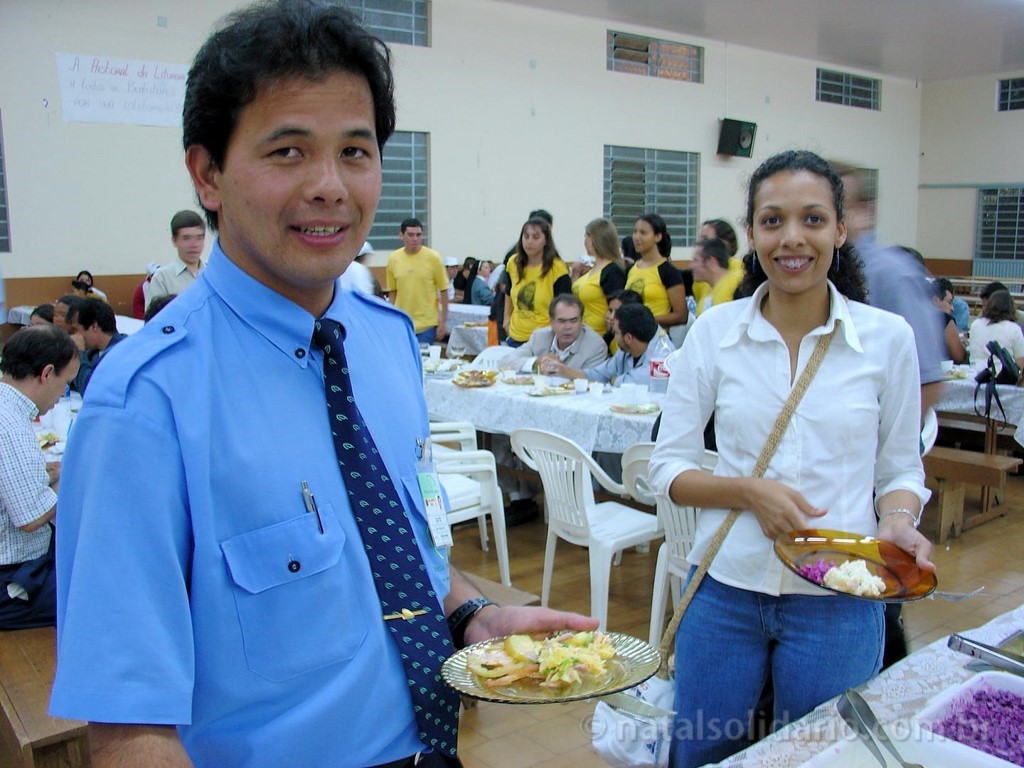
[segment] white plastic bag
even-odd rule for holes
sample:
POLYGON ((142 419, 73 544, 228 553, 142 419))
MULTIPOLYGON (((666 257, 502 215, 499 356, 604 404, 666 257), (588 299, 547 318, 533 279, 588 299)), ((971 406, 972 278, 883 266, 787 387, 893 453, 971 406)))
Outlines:
POLYGON ((665 711, 665 715, 653 716, 637 714, 602 701, 598 702, 594 713, 592 727, 592 745, 603 761, 616 768, 664 768, 668 765, 673 719, 674 679, 665 680, 656 676, 636 686, 621 693, 626 696, 632 697, 665 711))

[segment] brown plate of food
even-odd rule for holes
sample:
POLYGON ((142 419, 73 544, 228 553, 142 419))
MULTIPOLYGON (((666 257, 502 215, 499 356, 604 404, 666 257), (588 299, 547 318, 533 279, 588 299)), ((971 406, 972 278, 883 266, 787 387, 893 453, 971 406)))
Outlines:
POLYGON ((915 557, 892 543, 861 534, 825 529, 794 530, 780 536, 774 542, 775 553, 787 568, 808 581, 831 591, 865 599, 887 602, 907 602, 924 598, 937 588, 935 572, 919 569, 915 557))
POLYGON ((610 632, 575 632, 567 631, 540 637, 514 635, 485 641, 462 649, 445 661, 440 673, 447 684, 464 695, 487 701, 515 704, 536 704, 570 702, 607 695, 636 685, 654 675, 660 664, 659 651, 645 641, 625 634, 610 632))

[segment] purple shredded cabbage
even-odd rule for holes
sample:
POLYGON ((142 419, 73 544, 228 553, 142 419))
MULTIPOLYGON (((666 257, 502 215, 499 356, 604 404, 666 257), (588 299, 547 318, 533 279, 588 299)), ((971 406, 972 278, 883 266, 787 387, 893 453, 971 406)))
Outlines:
POLYGON ((931 731, 1020 766, 1024 766, 1024 698, 1011 692, 983 688, 956 702, 945 718, 932 724, 931 731))
POLYGON ((818 584, 822 584, 826 573, 835 566, 824 559, 820 559, 812 564, 804 564, 798 570, 800 575, 818 584))

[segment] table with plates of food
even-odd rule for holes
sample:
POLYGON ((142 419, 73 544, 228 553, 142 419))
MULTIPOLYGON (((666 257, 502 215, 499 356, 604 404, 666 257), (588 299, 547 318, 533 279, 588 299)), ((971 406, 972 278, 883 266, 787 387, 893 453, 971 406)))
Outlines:
MULTIPOLYGON (((906 760, 937 768, 951 766, 1010 766, 1014 765, 936 734, 944 717, 963 722, 974 706, 971 695, 990 690, 1017 703, 1024 688, 1024 678, 1005 671, 976 671, 976 659, 948 648, 948 638, 939 639, 901 660, 864 685, 860 691, 906 760)), ((730 768, 759 768, 768 764, 777 768, 816 768, 820 766, 878 766, 878 762, 845 724, 837 709, 838 699, 832 699, 800 719, 717 765, 730 768)), ((975 629, 961 633, 965 638, 997 647, 1024 631, 1024 604, 975 629)), ((1019 740, 1024 730, 1024 710, 1012 703, 1014 714, 983 725, 987 748, 1003 742, 1003 735, 1019 740), (1001 736, 1000 729, 1012 730, 1001 736)), ((886 754, 890 766, 897 762, 886 754)))
POLYGON ((68 436, 82 404, 82 396, 76 392, 71 392, 70 396, 60 399, 50 411, 38 417, 33 426, 40 448, 48 462, 61 461, 66 445, 68 436))
POLYGON ((577 393, 573 383, 537 376, 495 371, 485 372, 494 376, 488 381, 472 381, 466 368, 459 372, 448 369, 425 374, 424 385, 428 411, 432 419, 446 421, 469 421, 480 431, 510 435, 516 428, 536 428, 551 431, 573 440, 588 452, 620 453, 633 444, 650 440, 652 428, 659 409, 657 398, 649 395, 645 387, 632 386, 613 388, 591 382, 585 393, 577 393))

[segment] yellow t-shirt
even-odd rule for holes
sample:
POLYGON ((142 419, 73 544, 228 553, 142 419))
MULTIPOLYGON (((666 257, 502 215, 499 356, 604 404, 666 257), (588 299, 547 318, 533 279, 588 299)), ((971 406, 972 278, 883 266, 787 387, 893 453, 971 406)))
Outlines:
MULTIPOLYGON (((716 294, 712 296, 712 306, 732 300, 732 295, 742 281, 744 274, 743 260, 734 256, 729 258, 728 274, 716 286, 716 294), (728 298, 722 298, 727 292, 728 298), (731 285, 731 290, 727 287, 731 285), (722 285, 724 281, 726 285, 722 285)), ((712 291, 712 286, 704 281, 695 281, 693 285, 693 294, 697 307, 697 315, 701 314, 705 306, 707 297, 712 291)))
POLYGON ((440 254, 425 246, 414 254, 409 254, 402 248, 390 253, 386 270, 387 291, 392 292, 398 290, 395 305, 411 317, 416 333, 438 325, 438 291, 447 291, 448 279, 440 254))
POLYGON ((667 314, 672 311, 671 303, 665 286, 661 279, 658 271, 662 261, 652 267, 640 268, 637 262, 629 271, 626 283, 626 289, 634 291, 642 297, 643 304, 648 307, 655 316, 667 314))
POLYGON ((560 277, 568 277, 568 268, 561 259, 556 259, 548 273, 541 278, 541 266, 526 266, 523 272, 523 278, 519 278, 518 270, 513 259, 508 264, 507 271, 511 279, 511 290, 509 295, 512 307, 509 328, 509 336, 517 342, 526 342, 535 329, 549 325, 549 306, 554 297, 554 286, 560 277))
POLYGON ((600 335, 606 333, 606 314, 608 307, 607 298, 601 283, 602 278, 607 270, 613 270, 617 272, 624 288, 624 276, 618 266, 613 263, 608 263, 599 271, 590 270, 576 281, 571 289, 584 305, 583 322, 600 335))

